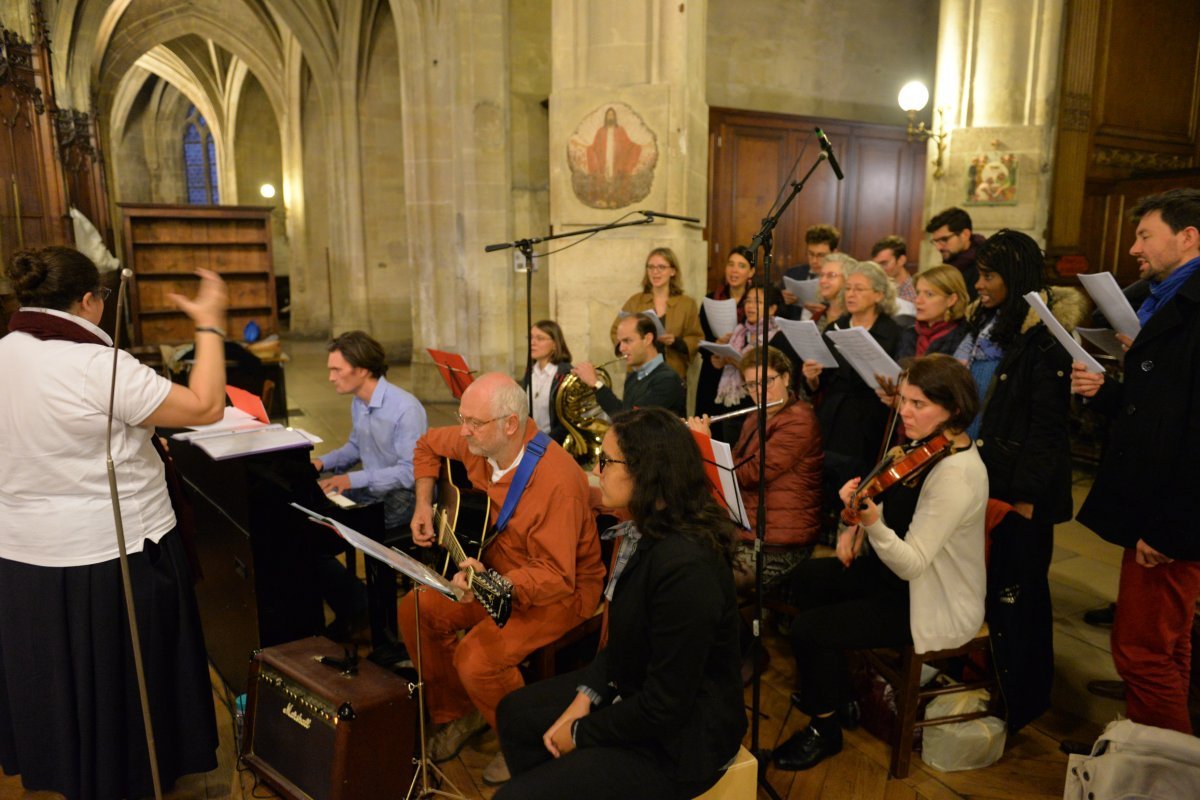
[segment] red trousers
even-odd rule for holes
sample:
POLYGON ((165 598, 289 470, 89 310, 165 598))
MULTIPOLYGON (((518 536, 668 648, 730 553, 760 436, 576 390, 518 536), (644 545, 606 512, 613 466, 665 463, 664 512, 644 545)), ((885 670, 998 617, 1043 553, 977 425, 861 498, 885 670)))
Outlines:
POLYGON ((1118 673, 1125 682, 1128 717, 1135 722, 1192 734, 1188 712, 1192 627, 1196 601, 1200 596, 1200 561, 1175 561, 1149 568, 1136 564, 1136 548, 1125 548, 1122 562, 1116 614, 1112 634, 1112 653, 1118 673))
MULTIPOLYGON (((499 628, 478 602, 458 603, 432 591, 420 591, 420 640, 425 697, 432 722, 438 724, 455 720, 477 708, 494 730, 496 709, 501 699, 525 683, 517 666, 533 651, 555 640, 584 620, 574 609, 574 596, 549 606, 515 609, 504 628, 499 628), (458 631, 467 633, 459 640, 458 631)), ((410 655, 416 660, 415 592, 410 592, 400 601, 399 626, 410 655)))

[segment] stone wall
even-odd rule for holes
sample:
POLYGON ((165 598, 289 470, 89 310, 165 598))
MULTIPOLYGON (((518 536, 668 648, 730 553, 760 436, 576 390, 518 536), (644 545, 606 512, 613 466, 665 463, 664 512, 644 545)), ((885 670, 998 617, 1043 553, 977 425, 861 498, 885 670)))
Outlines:
POLYGON ((365 238, 366 274, 368 285, 368 317, 373 334, 384 346, 390 357, 408 360, 412 352, 412 288, 413 274, 406 247, 407 225, 404 213, 405 193, 402 106, 396 85, 399 74, 399 53, 394 21, 386 4, 381 4, 369 35, 358 108, 362 142, 361 147, 363 182, 363 234, 365 238))
POLYGON ((931 87, 935 68, 939 3, 935 0, 846 0, 837 4, 815 0, 708 0, 706 101, 713 106, 890 124, 904 122, 896 100, 899 89, 908 80, 919 79, 931 87))

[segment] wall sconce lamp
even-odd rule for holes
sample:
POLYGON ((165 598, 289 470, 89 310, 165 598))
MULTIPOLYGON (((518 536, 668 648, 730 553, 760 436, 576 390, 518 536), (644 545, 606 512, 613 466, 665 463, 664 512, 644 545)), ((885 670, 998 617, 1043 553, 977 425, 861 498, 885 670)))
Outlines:
POLYGON ((265 183, 261 185, 259 192, 261 196, 266 199, 270 199, 274 198, 276 194, 276 190, 273 184, 269 183, 265 183))
MULTIPOLYGON (((929 91, 920 81, 911 81, 902 87, 898 96, 899 107, 907 113, 907 134, 909 142, 915 139, 923 142, 933 139, 937 148, 937 154, 934 162, 935 170, 933 174, 934 179, 944 177, 943 159, 946 146, 945 139, 948 133, 943 129, 939 131, 927 129, 923 120, 917 125, 916 116, 929 102, 929 91)), ((937 113, 940 121, 943 112, 938 108, 937 113)))

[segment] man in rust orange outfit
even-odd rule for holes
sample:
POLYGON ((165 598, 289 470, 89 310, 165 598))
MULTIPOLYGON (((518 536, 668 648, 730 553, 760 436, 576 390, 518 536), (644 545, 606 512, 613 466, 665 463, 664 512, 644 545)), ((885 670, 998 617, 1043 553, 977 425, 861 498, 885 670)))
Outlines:
MULTIPOLYGON (((507 525, 485 549, 483 563, 469 558, 458 566, 482 572, 490 567, 512 583, 512 614, 502 629, 468 592, 459 603, 432 592, 422 592, 420 614, 422 673, 432 722, 439 727, 430 739, 429 757, 435 761, 450 760, 485 723, 495 726, 495 711, 500 699, 525 683, 517 667, 531 652, 552 641, 593 614, 600 600, 604 571, 585 473, 558 444, 551 442, 536 465, 507 525)), ((469 385, 459 402, 459 426, 430 429, 417 443, 414 458, 416 500, 412 525, 414 543, 427 547, 437 540, 432 507, 434 486, 445 457, 464 463, 472 486, 486 492, 492 501, 490 522, 494 524, 522 460, 533 457, 525 447, 538 431, 527 412, 527 394, 508 376, 491 372, 469 385)), ((400 624, 406 645, 415 654, 414 593, 409 593, 400 604, 400 624)), ((501 753, 485 772, 485 781, 502 782, 508 776, 501 753)), ((466 574, 459 571, 453 582, 466 591, 466 574)))

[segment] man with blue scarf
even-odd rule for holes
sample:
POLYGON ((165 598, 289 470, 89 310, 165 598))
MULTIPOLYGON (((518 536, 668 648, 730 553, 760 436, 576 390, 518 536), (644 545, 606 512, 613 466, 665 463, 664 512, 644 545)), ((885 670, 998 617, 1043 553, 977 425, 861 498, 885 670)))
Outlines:
POLYGON ((1092 489, 1076 518, 1107 540, 1125 547, 1111 644, 1114 662, 1126 685, 1127 714, 1132 721, 1192 734, 1187 705, 1190 670, 1190 640, 1195 603, 1200 596, 1200 532, 1190 498, 1200 474, 1200 189, 1176 189, 1141 199, 1131 213, 1138 226, 1131 254, 1138 258, 1140 276, 1151 283, 1151 294, 1137 310, 1142 329, 1128 345, 1122 382, 1086 371, 1082 363, 1073 364, 1072 390, 1086 398, 1089 405, 1111 416, 1110 438, 1092 489))

